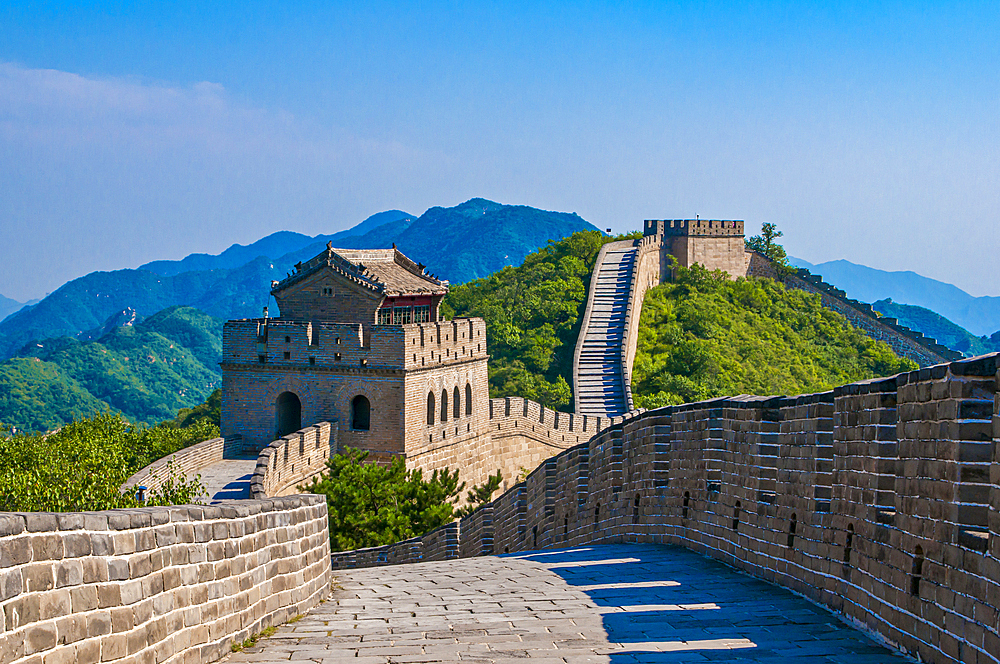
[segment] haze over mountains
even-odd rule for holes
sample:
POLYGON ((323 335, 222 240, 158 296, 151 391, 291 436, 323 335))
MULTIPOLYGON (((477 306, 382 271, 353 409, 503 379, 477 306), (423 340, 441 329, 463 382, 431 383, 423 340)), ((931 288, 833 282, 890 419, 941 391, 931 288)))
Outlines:
MULTIPOLYGON (((343 232, 312 237, 289 231, 276 232, 247 246, 233 245, 218 255, 192 254, 180 260, 159 260, 134 269, 92 273, 67 283, 35 305, 28 306, 0 296, 0 313, 20 309, 0 322, 0 423, 31 429, 47 429, 106 408, 125 413, 131 420, 152 422, 171 417, 178 408, 199 404, 218 384, 222 320, 258 316, 269 301, 270 281, 283 278, 297 263, 318 254, 328 242, 343 248, 389 248, 395 243, 406 255, 429 266, 428 270, 455 284, 490 275, 508 265, 520 265, 525 256, 549 242, 582 230, 598 230, 579 216, 474 199, 452 208, 433 207, 419 217, 399 210, 384 211, 343 232)), ((1000 298, 975 298, 956 287, 909 272, 889 273, 841 260, 817 265, 792 259, 858 299, 876 303, 876 310, 961 352, 975 354, 1000 349, 1000 333, 989 339, 979 337, 1000 329, 1000 298)))
MULTIPOLYGON (((846 260, 837 260, 814 265, 801 259, 790 257, 792 264, 809 269, 813 274, 822 276, 825 281, 845 291, 847 296, 864 302, 873 303, 879 300, 890 299, 897 303, 923 307, 946 318, 977 336, 989 336, 1000 329, 1000 297, 975 297, 953 285, 922 276, 912 271, 885 271, 856 264, 846 260)), ((924 330, 919 331, 934 336, 924 330)))
POLYGON ((0 294, 0 321, 24 306, 24 303, 8 298, 0 294))
POLYGON ((347 231, 313 237, 285 231, 273 234, 248 246, 234 245, 219 255, 195 254, 178 261, 157 261, 135 269, 93 273, 68 282, 33 307, 20 311, 0 322, 0 358, 10 357, 29 341, 62 336, 75 337, 105 325, 108 319, 129 308, 146 317, 170 306, 190 305, 220 319, 256 317, 269 302, 270 281, 283 279, 296 263, 318 254, 328 241, 341 248, 390 248, 394 242, 409 257, 425 264, 439 277, 458 283, 486 276, 508 265, 520 264, 526 255, 553 239, 559 239, 580 230, 597 230, 576 214, 544 211, 524 206, 507 206, 483 199, 473 199, 452 208, 434 207, 418 217, 397 210, 376 214, 347 231))

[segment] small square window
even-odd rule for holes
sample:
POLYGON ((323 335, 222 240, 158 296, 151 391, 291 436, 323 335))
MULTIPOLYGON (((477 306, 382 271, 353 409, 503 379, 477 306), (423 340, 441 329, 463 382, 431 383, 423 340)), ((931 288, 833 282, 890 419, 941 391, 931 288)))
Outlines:
POLYGON ((309 359, 309 364, 311 365, 315 365, 316 361, 316 359, 314 356, 310 356, 309 359))
POLYGON ((258 355, 258 362, 261 363, 265 363, 266 361, 266 357, 263 355, 258 355))
POLYGON ((341 340, 338 336, 335 340, 335 342, 337 345, 341 344, 341 340))
POLYGON ((290 336, 285 336, 284 341, 285 339, 285 343, 290 343, 290 336))
POLYGON ((290 360, 290 352, 287 352, 287 351, 283 353, 283 356, 285 360, 290 360))
POLYGON ((341 361, 341 353, 337 352, 339 353, 335 353, 335 361, 341 361))

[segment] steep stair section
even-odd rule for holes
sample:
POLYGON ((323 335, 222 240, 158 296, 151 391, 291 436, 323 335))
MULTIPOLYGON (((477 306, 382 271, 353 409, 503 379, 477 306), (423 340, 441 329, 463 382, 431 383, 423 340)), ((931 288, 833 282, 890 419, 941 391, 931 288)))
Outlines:
POLYGON ((605 245, 595 264, 583 327, 578 340, 574 365, 575 410, 577 414, 607 417, 620 416, 628 411, 622 363, 622 349, 625 342, 625 323, 634 263, 638 254, 634 241, 621 241, 605 245))

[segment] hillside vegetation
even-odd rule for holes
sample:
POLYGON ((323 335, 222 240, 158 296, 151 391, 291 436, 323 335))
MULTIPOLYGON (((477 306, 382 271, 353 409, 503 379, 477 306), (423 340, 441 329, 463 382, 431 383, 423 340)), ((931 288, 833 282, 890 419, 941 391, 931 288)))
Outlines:
POLYGON ((732 280, 697 265, 690 269, 676 268, 674 281, 649 290, 644 301, 633 375, 633 391, 637 406, 648 408, 737 394, 792 395, 821 391, 843 384, 918 368, 912 361, 896 356, 884 342, 877 342, 849 324, 841 315, 822 307, 818 296, 790 289, 770 279, 753 278, 732 280))
POLYGON ((69 338, 48 339, 30 344, 21 350, 18 357, 0 363, 0 423, 24 431, 48 431, 80 418, 107 411, 122 414, 131 421, 153 423, 172 418, 182 409, 201 403, 222 383, 218 363, 221 357, 221 321, 190 307, 173 307, 162 311, 133 326, 117 327, 96 341, 82 342, 69 338))
POLYGON ((519 267, 507 267, 485 278, 452 288, 444 302, 446 316, 478 316, 486 320, 488 347, 491 357, 489 365, 490 392, 492 397, 519 396, 534 400, 548 407, 565 409, 571 402, 572 358, 585 306, 587 289, 597 255, 603 244, 622 238, 607 237, 597 231, 582 231, 547 246, 527 256, 519 267))
POLYGON ((977 337, 967 330, 933 311, 920 306, 900 304, 888 299, 873 302, 874 310, 885 316, 895 318, 902 324, 925 335, 950 348, 969 356, 975 356, 1000 351, 1000 332, 996 332, 990 337, 977 337))
MULTIPOLYGON (((133 426, 117 415, 103 414, 90 419, 85 418, 69 424, 53 434, 17 434, 0 438, 0 511, 88 511, 140 506, 132 493, 122 494, 118 489, 132 474, 155 460, 189 445, 218 436, 218 427, 207 419, 200 420, 185 428, 133 426)), ((170 479, 162 490, 153 493, 145 504, 181 504, 195 501, 204 490, 199 481, 186 480, 180 472, 166 471, 164 479, 170 479)))

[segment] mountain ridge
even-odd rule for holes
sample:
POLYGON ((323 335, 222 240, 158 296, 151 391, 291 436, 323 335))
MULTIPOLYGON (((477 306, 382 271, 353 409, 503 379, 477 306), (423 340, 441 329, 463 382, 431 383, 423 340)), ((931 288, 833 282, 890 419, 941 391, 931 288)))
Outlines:
POLYGON ((976 335, 989 335, 1000 330, 1000 296, 974 296, 953 285, 924 276, 912 271, 886 271, 861 265, 842 259, 815 264, 796 258, 790 258, 790 263, 807 269, 815 275, 822 276, 825 281, 845 291, 848 297, 870 303, 889 298, 895 303, 917 306, 934 312, 976 335))
POLYGON ((292 253, 309 245, 359 236, 383 225, 415 217, 399 210, 392 210, 374 214, 351 228, 329 235, 310 236, 292 231, 278 231, 247 245, 234 244, 219 254, 194 253, 178 260, 158 260, 141 265, 137 269, 150 271, 165 276, 171 276, 188 271, 202 271, 216 269, 233 269, 262 256, 274 259, 292 253))
POLYGON ((10 298, 8 298, 0 294, 0 321, 1 321, 22 308, 26 304, 10 298))
POLYGON ((455 283, 485 276, 509 264, 521 262, 525 256, 550 240, 558 240, 578 230, 597 230, 576 214, 543 211, 525 206, 509 206, 475 198, 452 208, 435 207, 416 219, 399 210, 376 214, 352 228, 336 234, 311 237, 293 233, 270 234, 271 242, 234 245, 218 256, 194 255, 176 262, 153 262, 159 273, 142 268, 90 273, 65 284, 31 308, 22 309, 0 322, 0 358, 10 357, 31 340, 65 336, 75 337, 102 326, 112 314, 131 308, 140 316, 148 316, 171 306, 193 306, 217 318, 228 319, 257 316, 270 301, 270 282, 284 278, 297 262, 311 258, 336 239, 341 248, 388 248, 395 244, 412 259, 428 264, 436 274, 455 283), (294 248, 279 256, 256 256, 240 266, 175 272, 179 264, 222 265, 265 248, 274 251, 294 248))

